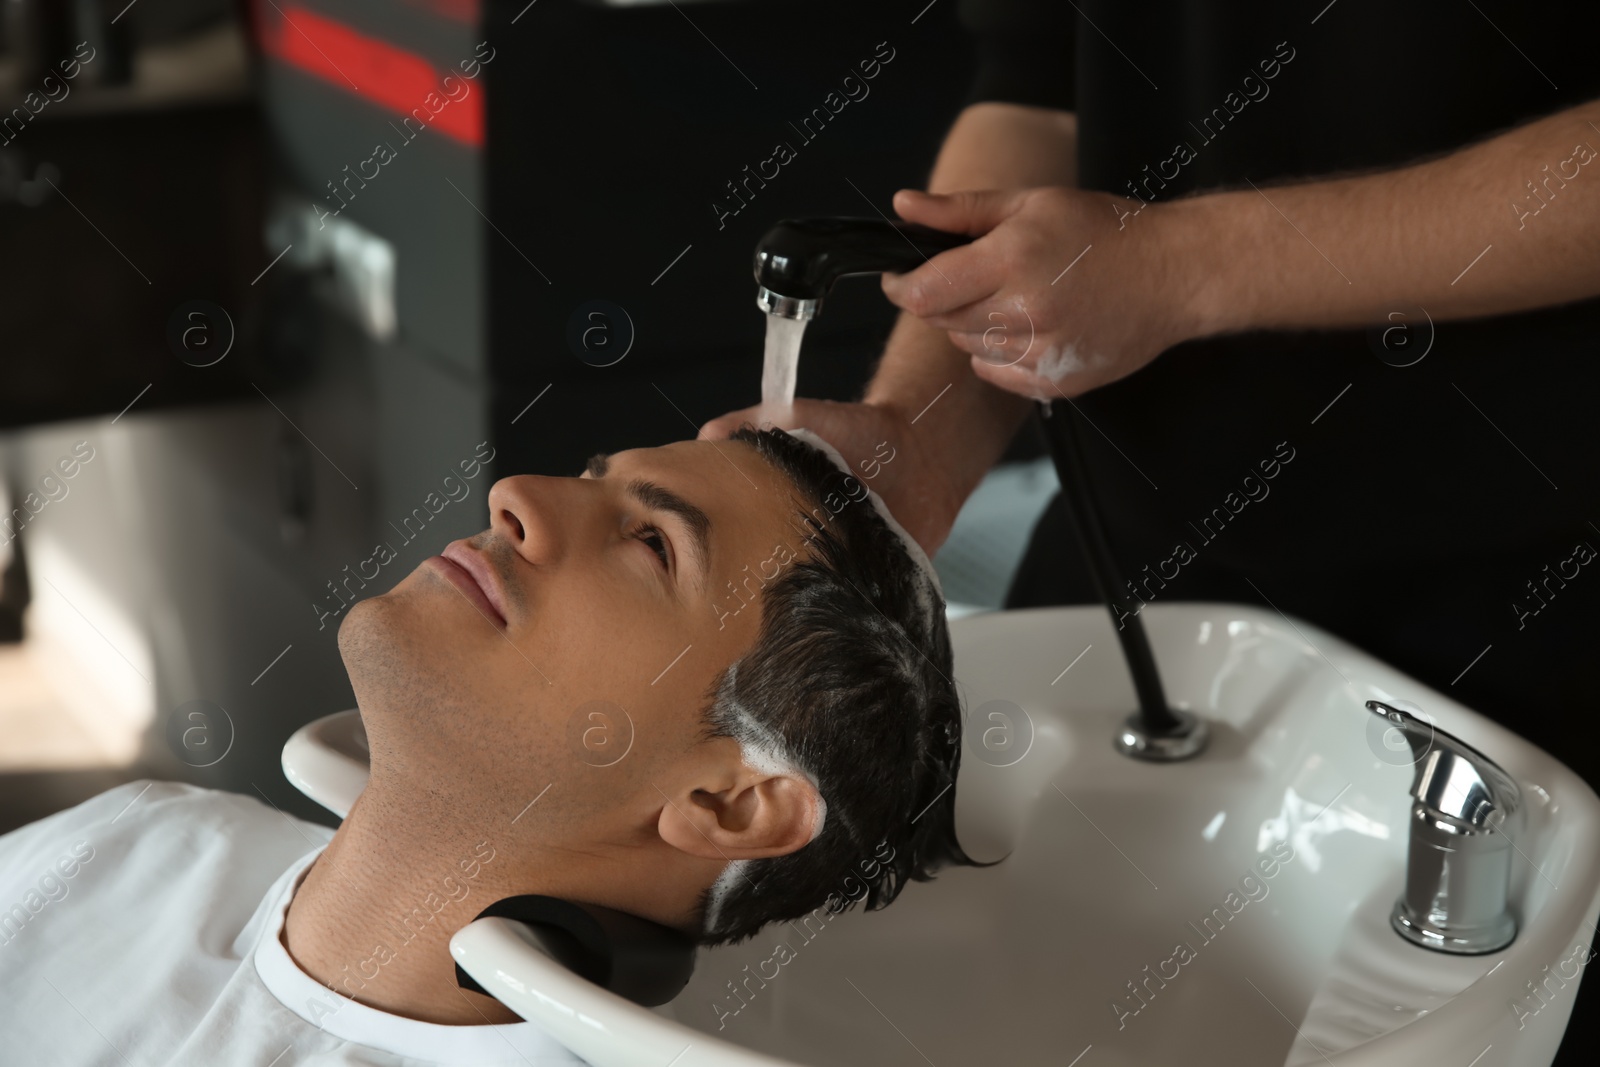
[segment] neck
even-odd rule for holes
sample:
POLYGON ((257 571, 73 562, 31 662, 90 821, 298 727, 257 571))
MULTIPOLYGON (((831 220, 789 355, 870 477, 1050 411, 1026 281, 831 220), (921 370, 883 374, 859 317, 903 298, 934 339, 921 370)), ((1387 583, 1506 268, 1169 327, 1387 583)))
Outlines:
POLYGON ((396 1015, 447 1025, 478 1025, 520 1022, 520 1018, 493 998, 457 986, 449 938, 497 898, 536 890, 519 885, 504 841, 438 834, 431 840, 406 830, 407 821, 387 818, 383 796, 362 795, 321 856, 312 865, 290 903, 281 940, 297 964, 308 974, 347 998, 396 1015), (444 840, 466 843, 442 847, 444 840))
POLYGON ((588 827, 572 828, 583 848, 534 839, 529 825, 517 826, 495 813, 475 817, 458 801, 429 805, 408 787, 391 788, 375 774, 330 842, 306 874, 289 906, 281 939, 299 968, 337 993, 391 1014, 447 1025, 511 1024, 522 1020, 494 998, 458 987, 449 938, 494 901, 519 894, 541 894, 611 907, 665 924, 677 924, 720 871, 720 864, 686 863, 654 834, 642 830, 602 847, 591 842, 607 836, 588 827), (639 870, 652 870, 652 879, 641 883, 639 870))

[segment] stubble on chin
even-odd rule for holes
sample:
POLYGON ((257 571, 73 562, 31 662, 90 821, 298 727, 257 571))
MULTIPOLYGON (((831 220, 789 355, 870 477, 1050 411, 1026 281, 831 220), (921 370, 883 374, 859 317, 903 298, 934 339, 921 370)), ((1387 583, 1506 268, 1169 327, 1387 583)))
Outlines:
POLYGON ((419 712, 430 703, 430 690, 439 691, 445 688, 436 673, 437 665, 429 661, 427 650, 438 646, 418 630, 438 616, 416 597, 397 590, 358 602, 349 608, 338 630, 338 648, 365 720, 379 714, 419 712))

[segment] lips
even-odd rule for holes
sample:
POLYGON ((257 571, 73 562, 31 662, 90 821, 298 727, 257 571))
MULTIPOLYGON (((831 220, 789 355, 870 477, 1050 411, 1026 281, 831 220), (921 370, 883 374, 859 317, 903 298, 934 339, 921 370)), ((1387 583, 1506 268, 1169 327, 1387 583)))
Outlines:
POLYGON ((467 547, 464 542, 456 541, 447 546, 440 556, 432 557, 443 576, 467 597, 477 609, 499 628, 504 629, 508 626, 503 592, 498 582, 498 576, 485 558, 467 547))

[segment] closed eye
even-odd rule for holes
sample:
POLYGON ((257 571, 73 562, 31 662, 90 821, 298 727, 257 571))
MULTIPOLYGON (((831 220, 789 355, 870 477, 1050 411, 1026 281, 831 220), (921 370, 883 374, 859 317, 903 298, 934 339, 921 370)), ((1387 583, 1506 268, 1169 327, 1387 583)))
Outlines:
POLYGON ((642 523, 630 532, 629 536, 643 541, 646 545, 651 547, 661 561, 664 569, 670 569, 670 558, 667 546, 667 542, 660 528, 648 523, 642 523))

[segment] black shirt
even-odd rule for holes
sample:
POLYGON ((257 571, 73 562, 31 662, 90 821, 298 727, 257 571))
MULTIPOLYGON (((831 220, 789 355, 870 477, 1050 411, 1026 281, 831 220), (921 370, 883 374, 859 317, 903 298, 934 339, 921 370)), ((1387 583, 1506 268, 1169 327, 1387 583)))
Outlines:
MULTIPOLYGON (((1078 401, 1097 429, 1089 447, 1124 568, 1133 575, 1186 540, 1212 566, 1324 585, 1359 567, 1401 564, 1441 571, 1497 552, 1568 557, 1577 538, 1600 547, 1600 474, 1592 415, 1600 379, 1600 300, 1492 319, 1427 324, 1421 311, 1397 300, 1387 351, 1380 341, 1385 328, 1230 337, 1180 344, 1145 369, 1078 401), (1260 494, 1260 467, 1285 440, 1296 456, 1260 494), (1221 507, 1232 520, 1219 536, 1201 521, 1221 507), (1247 489, 1259 496, 1234 512, 1247 489), (1428 346, 1421 362, 1396 367, 1428 346)), ((1074 110, 1078 118, 1080 186, 1158 200, 1198 192, 1396 166, 1437 155, 1600 95, 1600 5, 1564 9, 1487 0, 1393 4, 1364 0, 1300 3, 1046 2, 966 3, 961 14, 980 42, 980 71, 969 100, 1001 100, 1074 110)), ((1582 171, 1557 197, 1600 196, 1599 169, 1582 171)), ((1510 619, 1517 587, 1483 589, 1510 619)), ((1526 225, 1562 227, 1559 198, 1526 225)), ((1484 245, 1509 239, 1502 219, 1484 219, 1484 245)), ((1573 146, 1552 144, 1547 162, 1554 169, 1573 146)))

